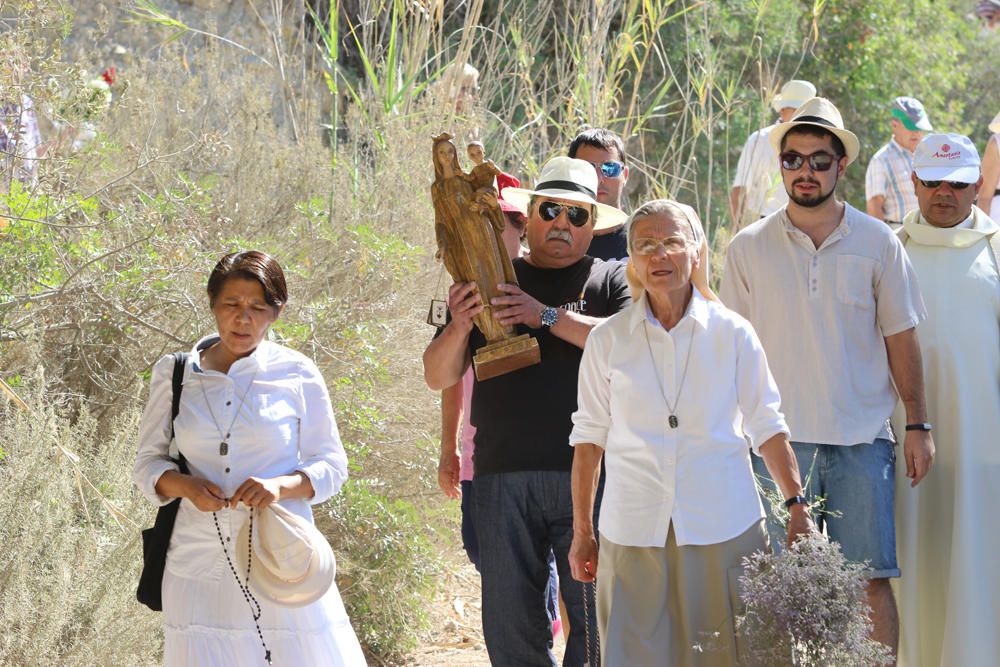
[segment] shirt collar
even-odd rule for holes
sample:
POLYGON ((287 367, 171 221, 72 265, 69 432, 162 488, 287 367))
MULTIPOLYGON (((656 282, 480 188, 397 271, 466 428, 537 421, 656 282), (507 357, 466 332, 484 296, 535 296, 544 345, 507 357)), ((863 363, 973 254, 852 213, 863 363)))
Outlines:
MULTIPOLYGON (((267 367, 267 363, 270 356, 272 344, 265 338, 249 356, 234 362, 233 366, 244 366, 249 364, 249 367, 262 371, 266 371, 267 367)), ((191 351, 193 366, 200 372, 204 372, 200 365, 200 352, 205 349, 211 346, 220 340, 220 335, 216 332, 203 337, 196 342, 191 351)))
MULTIPOLYGON (((682 325, 686 319, 690 319, 706 329, 709 315, 709 307, 707 302, 696 287, 692 287, 692 295, 686 311, 674 329, 682 325)), ((652 313, 648 300, 647 293, 644 289, 638 300, 632 304, 632 309, 630 313, 630 328, 632 332, 645 320, 661 328, 662 326, 652 313)))
POLYGON ((894 137, 890 140, 889 145, 895 149, 895 150, 911 160, 913 159, 913 153, 912 153, 896 141, 894 137))
MULTIPOLYGON (((848 236, 851 230, 851 225, 849 221, 851 217, 849 209, 853 208, 848 203, 844 202, 844 209, 840 223, 825 241, 822 246, 834 240, 848 236)), ((787 213, 787 204, 779 210, 779 217, 786 233, 807 236, 792 223, 787 213)), ((809 241, 810 245, 813 242, 809 241)))

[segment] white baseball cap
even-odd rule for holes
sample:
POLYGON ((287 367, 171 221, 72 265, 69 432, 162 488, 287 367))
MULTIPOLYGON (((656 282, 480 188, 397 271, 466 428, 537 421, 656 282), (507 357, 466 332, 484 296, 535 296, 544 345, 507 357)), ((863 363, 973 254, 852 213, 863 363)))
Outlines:
POLYGON ((981 161, 976 147, 968 137, 958 134, 930 134, 919 143, 914 153, 913 170, 919 178, 929 181, 943 180, 966 183, 974 183, 979 180, 981 173, 981 161))
POLYGON ((790 80, 783 85, 779 93, 772 99, 771 103, 772 107, 775 111, 780 112, 784 108, 798 109, 805 101, 816 96, 816 88, 811 82, 804 80, 790 80))

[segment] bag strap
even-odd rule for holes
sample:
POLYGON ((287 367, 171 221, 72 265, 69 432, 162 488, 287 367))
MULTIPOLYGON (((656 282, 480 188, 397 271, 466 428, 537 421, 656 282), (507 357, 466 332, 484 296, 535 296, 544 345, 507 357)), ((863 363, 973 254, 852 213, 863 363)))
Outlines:
MULTIPOLYGON (((174 358, 174 364, 172 378, 171 433, 171 442, 174 438, 174 421, 179 414, 180 406, 180 401, 183 388, 183 381, 184 371, 190 354, 185 352, 177 352, 172 355, 174 358)), ((185 457, 178 449, 179 460, 178 462, 181 474, 190 474, 185 457)))

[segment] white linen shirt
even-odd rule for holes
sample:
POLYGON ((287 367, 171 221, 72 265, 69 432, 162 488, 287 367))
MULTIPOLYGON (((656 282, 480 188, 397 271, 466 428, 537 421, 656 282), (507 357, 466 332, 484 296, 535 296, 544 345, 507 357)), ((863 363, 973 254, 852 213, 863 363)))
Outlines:
POLYGON ((745 187, 745 210, 755 217, 766 216, 776 211, 789 201, 784 186, 779 165, 779 157, 769 140, 769 134, 776 127, 777 123, 756 131, 747 139, 739 158, 732 187, 745 187))
POLYGON ((914 327, 927 316, 914 272, 899 240, 886 224, 846 204, 843 220, 818 249, 806 234, 792 225, 784 209, 743 229, 728 246, 720 295, 726 305, 750 320, 763 345, 783 399, 782 406, 794 441, 819 444, 850 445, 872 442, 877 437, 892 438, 887 424, 898 398, 891 380, 884 338, 914 327))
POLYGON ((911 178, 914 155, 893 139, 874 154, 869 163, 866 173, 866 201, 878 196, 884 197, 883 212, 886 221, 900 223, 908 212, 918 209, 919 205, 911 178))
MULTIPOLYGON (((298 352, 264 340, 250 356, 235 361, 227 374, 201 368, 199 351, 218 334, 199 340, 185 368, 179 414, 174 423, 176 447, 185 455, 191 474, 216 483, 228 498, 251 476, 269 478, 301 471, 309 478, 315 495, 310 499, 281 500, 281 505, 311 521, 311 504, 321 503, 339 491, 347 477, 347 459, 339 435, 325 383, 313 362, 298 352), (220 455, 221 431, 233 422, 227 454, 220 455), (246 390, 245 404, 239 402, 246 390)), ((173 359, 170 354, 155 363, 150 383, 150 394, 140 425, 138 451, 133 472, 133 482, 152 503, 163 506, 173 499, 159 495, 154 486, 164 472, 179 468, 169 457, 173 359)), ((227 568, 211 512, 202 513, 186 498, 181 503, 168 554, 167 569, 181 577, 217 576, 227 568)), ((232 544, 248 513, 243 504, 236 509, 218 511, 220 529, 228 544, 232 544)))
POLYGON ((694 291, 687 311, 675 327, 667 332, 651 314, 645 294, 630 306, 592 329, 580 365, 578 400, 569 444, 591 443, 603 447, 607 473, 598 531, 613 543, 628 546, 663 547, 672 521, 678 545, 709 545, 735 538, 764 515, 752 472, 747 436, 755 452, 769 438, 788 429, 779 410, 780 398, 762 348, 751 326, 741 317, 694 291), (688 354, 688 369, 676 405, 677 428, 668 427, 669 410, 656 376, 663 381, 663 391, 674 401, 688 354))

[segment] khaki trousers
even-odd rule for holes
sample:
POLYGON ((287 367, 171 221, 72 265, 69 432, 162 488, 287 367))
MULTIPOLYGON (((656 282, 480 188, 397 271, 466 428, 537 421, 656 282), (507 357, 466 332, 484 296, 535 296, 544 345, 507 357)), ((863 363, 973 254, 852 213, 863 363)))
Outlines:
POLYGON ((602 664, 606 667, 731 667, 737 665, 737 646, 734 624, 735 615, 742 613, 738 579, 743 573, 741 558, 768 547, 766 530, 762 519, 737 537, 722 543, 702 546, 678 546, 671 524, 665 547, 634 547, 618 545, 601 536, 597 585, 597 619, 600 636, 602 664))

